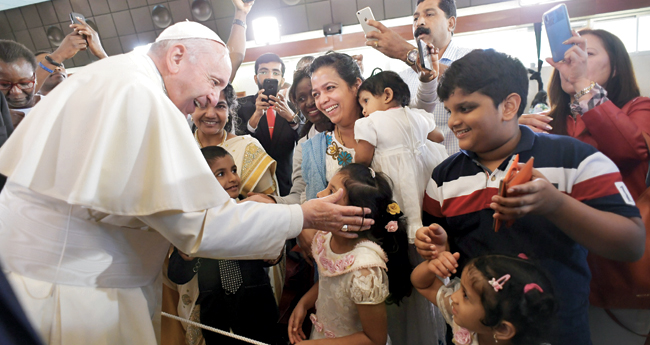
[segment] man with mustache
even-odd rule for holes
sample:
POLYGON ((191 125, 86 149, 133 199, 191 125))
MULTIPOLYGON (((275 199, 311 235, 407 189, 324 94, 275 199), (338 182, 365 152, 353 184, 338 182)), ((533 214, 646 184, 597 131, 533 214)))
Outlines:
POLYGON ((368 24, 376 28, 381 32, 370 32, 367 36, 366 45, 373 47, 389 57, 402 60, 412 67, 401 72, 400 75, 409 86, 412 97, 411 106, 423 109, 434 114, 436 125, 444 134, 444 145, 450 155, 459 151, 458 140, 447 126, 449 115, 442 105, 437 96, 438 76, 444 72, 450 64, 472 51, 470 49, 457 46, 452 39, 456 24, 456 5, 455 0, 418 0, 416 10, 413 15, 413 34, 415 39, 421 39, 426 42, 432 55, 433 65, 433 70, 429 71, 421 67, 417 48, 406 41, 398 34, 377 21, 369 20, 368 24))

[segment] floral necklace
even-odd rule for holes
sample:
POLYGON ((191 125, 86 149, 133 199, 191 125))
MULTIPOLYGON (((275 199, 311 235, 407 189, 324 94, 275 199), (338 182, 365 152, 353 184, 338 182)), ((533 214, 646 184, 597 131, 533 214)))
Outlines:
MULTIPOLYGON (((195 140, 196 140, 200 148, 202 148, 204 147, 199 138, 198 134, 199 130, 197 129, 194 133, 195 140)), ((224 147, 223 146, 225 143, 227 137, 227 133, 226 132, 222 130, 223 136, 222 142, 216 146, 224 147)))

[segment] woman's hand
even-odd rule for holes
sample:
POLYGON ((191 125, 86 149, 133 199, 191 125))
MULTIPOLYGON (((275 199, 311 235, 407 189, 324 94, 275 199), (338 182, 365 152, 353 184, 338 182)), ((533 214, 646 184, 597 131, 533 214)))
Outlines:
POLYGON ((532 129, 534 132, 543 133, 548 133, 553 129, 549 124, 552 120, 552 118, 548 116, 549 111, 545 111, 537 114, 524 114, 519 117, 519 124, 525 125, 532 129))
POLYGON ((291 344, 295 344, 307 339, 307 338, 302 329, 302 325, 307 313, 306 309, 302 303, 298 303, 294 309, 292 313, 288 322, 288 334, 291 344))
POLYGON ((92 54, 96 56, 100 59, 108 57, 102 46, 98 33, 89 25, 81 18, 77 17, 77 19, 83 24, 71 24, 70 26, 77 34, 81 35, 85 35, 87 44, 92 54))
POLYGON ((587 50, 587 40, 579 35, 576 31, 572 31, 573 37, 562 43, 565 44, 575 44, 565 52, 563 61, 558 62, 554 62, 552 58, 547 58, 546 60, 549 64, 560 72, 561 76, 569 82, 574 87, 575 93, 589 86, 591 82, 588 77, 587 72, 588 57, 587 50))

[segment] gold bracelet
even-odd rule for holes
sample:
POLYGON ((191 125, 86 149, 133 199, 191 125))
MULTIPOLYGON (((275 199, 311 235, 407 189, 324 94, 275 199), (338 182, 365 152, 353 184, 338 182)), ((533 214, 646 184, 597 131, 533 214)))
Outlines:
POLYGON ((596 85, 594 81, 591 81, 590 85, 587 87, 583 89, 574 95, 574 99, 577 101, 582 97, 589 93, 595 86, 596 85))

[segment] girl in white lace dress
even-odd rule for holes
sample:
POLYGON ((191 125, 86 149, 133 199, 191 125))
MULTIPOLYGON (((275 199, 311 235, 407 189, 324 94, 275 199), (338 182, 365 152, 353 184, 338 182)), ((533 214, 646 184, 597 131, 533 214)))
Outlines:
POLYGON ((384 175, 359 164, 350 164, 339 171, 329 182, 328 186, 317 195, 323 197, 344 188, 345 194, 339 204, 360 206, 371 209, 370 217, 376 221, 370 230, 358 233, 360 237, 352 239, 329 233, 320 232, 314 237, 312 248, 314 260, 318 265, 319 281, 300 301, 291 315, 288 331, 291 343, 310 344, 319 339, 318 344, 370 344, 383 345, 387 343, 387 320, 385 303, 396 303, 411 292, 410 275, 411 269, 407 253, 408 243, 401 212, 397 203, 392 200, 392 190, 390 182, 384 175), (317 312, 309 316, 313 325, 310 340, 306 339, 301 327, 309 309, 315 306, 317 312))
POLYGON ((408 86, 396 72, 385 71, 373 75, 362 83, 359 89, 358 98, 365 117, 356 121, 354 131, 357 143, 355 162, 370 166, 376 171, 386 173, 394 183, 394 199, 403 208, 407 223, 410 244, 414 242, 416 232, 422 225, 421 216, 424 191, 435 167, 447 157, 446 148, 438 143, 444 141, 443 133, 436 128, 433 114, 420 109, 412 109, 407 106, 411 98, 408 86))
POLYGON ((460 254, 444 251, 432 260, 424 262, 415 268, 412 275, 413 286, 423 295, 439 307, 444 317, 451 327, 454 334, 453 341, 456 345, 510 344, 517 345, 540 345, 554 342, 553 332, 557 305, 552 286, 547 274, 536 264, 529 260, 521 253, 519 258, 500 255, 489 255, 478 257, 465 264, 461 277, 453 279, 446 287, 441 280, 456 272, 460 254))

